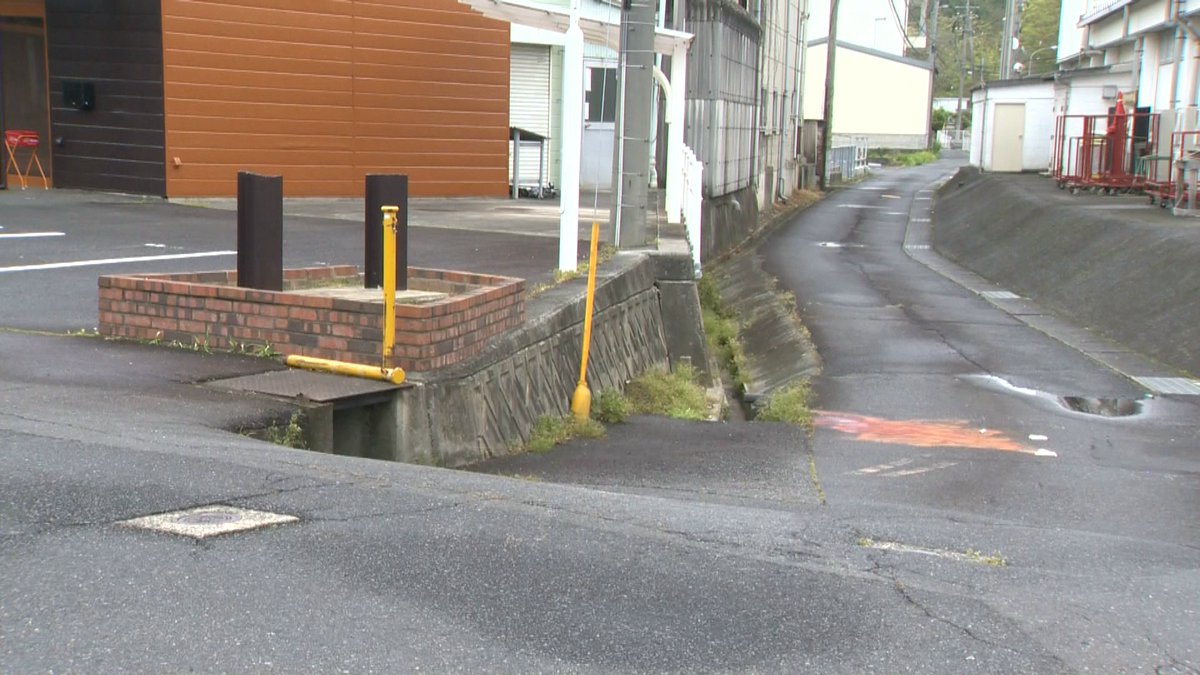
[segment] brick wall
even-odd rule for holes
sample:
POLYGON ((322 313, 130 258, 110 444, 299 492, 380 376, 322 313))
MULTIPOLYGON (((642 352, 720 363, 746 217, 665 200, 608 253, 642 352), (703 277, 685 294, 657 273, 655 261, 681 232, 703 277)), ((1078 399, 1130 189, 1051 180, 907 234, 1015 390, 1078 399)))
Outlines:
MULTIPOLYGON (((284 355, 296 354, 372 365, 380 362, 383 331, 382 304, 303 294, 288 290, 277 292, 236 287, 236 271, 100 277, 99 284, 99 331, 103 336, 191 344, 199 341, 215 349, 227 349, 237 344, 269 345, 284 355)), ((420 372, 452 365, 480 353, 489 339, 525 323, 524 281, 512 278, 419 268, 409 268, 409 288, 450 293, 445 299, 421 304, 396 304, 395 363, 407 371, 420 372)), ((310 287, 321 282, 352 281, 360 276, 354 265, 285 270, 284 289, 310 287)))

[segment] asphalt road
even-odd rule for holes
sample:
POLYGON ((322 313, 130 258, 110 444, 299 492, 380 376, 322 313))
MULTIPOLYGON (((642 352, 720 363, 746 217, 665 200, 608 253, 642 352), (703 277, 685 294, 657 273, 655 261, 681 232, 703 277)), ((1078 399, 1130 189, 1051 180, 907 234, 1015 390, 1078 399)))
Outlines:
MULTIPOLYGON (((886 172, 862 184, 838 191, 783 226, 757 249, 766 269, 799 299, 798 308, 825 364, 814 384, 819 412, 810 454, 802 440, 784 441, 775 425, 731 424, 678 427, 647 419, 611 433, 610 441, 582 443, 544 457, 529 456, 485 465, 484 470, 629 494, 793 512, 805 558, 873 579, 869 603, 883 608, 904 636, 889 649, 886 669, 943 672, 1200 672, 1200 522, 1200 402, 1193 397, 1151 397, 1139 385, 1028 325, 1056 321, 1027 302, 1017 317, 921 263, 934 258, 912 235, 930 226, 933 184, 954 171, 943 161, 930 167, 886 172), (1097 400, 1079 407, 1120 407, 1141 412, 1121 418, 1086 414, 1066 405, 1068 397, 1097 400), (913 641, 935 630, 944 632, 926 660, 913 656, 913 641)), ((867 672, 872 664, 849 655, 844 662, 850 671, 867 672)))
MULTIPOLYGON (((266 360, 0 330, 0 672, 653 672, 904 673, 1196 672, 1200 577, 1197 572, 1197 406, 1185 399, 1155 398, 1141 416, 1104 420, 1066 411, 1043 393, 1138 397, 1137 387, 1040 334, 906 256, 901 243, 921 190, 948 166, 883 174, 860 188, 839 192, 782 228, 762 249, 769 267, 794 291, 827 365, 816 385, 825 415, 814 438, 787 426, 638 419, 612 428, 609 437, 485 467, 489 475, 315 454, 270 445, 230 432, 285 412, 280 402, 212 390, 204 381, 276 367, 266 360), (216 503, 297 516, 295 523, 199 541, 127 527, 130 518, 216 503)), ((229 214, 212 214, 209 228, 185 228, 167 205, 150 205, 167 215, 137 221, 138 204, 89 229, 81 222, 39 227, 67 232, 53 250, 27 239, 0 240, 0 266, 100 257, 158 242, 192 253, 230 245, 229 214)), ((65 268, 79 273, 0 272, 0 326, 64 330, 94 311, 95 268, 65 268)), ((288 250, 289 261, 354 262, 355 228, 314 221, 288 250)), ((528 263, 485 247, 475 263, 549 268, 554 255, 528 263)), ((14 232, 6 206, 0 224, 14 232)))
MULTIPOLYGON (((0 191, 0 327, 49 331, 91 330, 97 326, 97 277, 104 274, 179 272, 236 269, 236 212, 222 201, 220 208, 168 203, 162 199, 73 191, 8 191, 0 191)), ((409 265, 516 276, 536 281, 549 278, 557 264, 557 237, 546 236, 541 214, 554 206, 531 201, 532 206, 512 205, 503 200, 473 200, 458 205, 468 209, 461 220, 474 229, 452 228, 441 223, 452 219, 453 213, 420 219, 433 225, 410 227, 409 265), (531 235, 514 233, 527 218, 538 224, 531 235)), ((348 218, 346 210, 362 207, 357 200, 325 200, 305 210, 303 201, 289 202, 289 212, 284 219, 284 267, 363 263, 362 221, 348 218)), ((436 210, 438 203, 422 201, 422 209, 436 210)))

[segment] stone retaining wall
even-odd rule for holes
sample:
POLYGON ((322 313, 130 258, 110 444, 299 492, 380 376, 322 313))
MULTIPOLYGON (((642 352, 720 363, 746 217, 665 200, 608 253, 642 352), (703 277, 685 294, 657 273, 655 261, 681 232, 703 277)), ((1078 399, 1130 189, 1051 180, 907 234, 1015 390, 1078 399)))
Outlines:
MULTIPOLYGON (((481 355, 455 366, 413 376, 391 405, 395 434, 395 460, 452 466, 459 466, 518 451, 527 441, 537 419, 545 415, 565 415, 578 378, 584 311, 583 279, 553 288, 531 301, 530 321, 521 329, 496 338, 481 355)), ((650 369, 684 361, 705 363, 704 343, 675 338, 702 335, 690 257, 623 253, 603 267, 598 278, 588 381, 594 397, 606 389, 622 390, 627 381, 650 369), (677 282, 693 283, 689 302, 680 302, 677 291, 666 295, 672 301, 664 303, 660 285, 677 282)))
POLYGON ((1149 206, 1139 197, 1076 195, 1057 189, 1048 177, 1030 174, 980 174, 977 169, 963 169, 940 190, 932 239, 939 253, 1082 326, 1093 328, 1136 351, 1191 374, 1200 376, 1200 227, 1195 219, 1172 217, 1168 211, 1149 206))

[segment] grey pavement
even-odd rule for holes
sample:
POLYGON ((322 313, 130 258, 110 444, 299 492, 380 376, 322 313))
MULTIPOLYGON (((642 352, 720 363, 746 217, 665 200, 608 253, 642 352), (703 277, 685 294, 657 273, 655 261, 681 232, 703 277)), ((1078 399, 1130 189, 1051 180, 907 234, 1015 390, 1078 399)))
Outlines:
MULTIPOLYGON (((830 414, 813 437, 779 424, 695 423, 641 417, 613 428, 607 437, 461 472, 290 450, 234 433, 287 414, 285 402, 211 390, 204 381, 276 368, 273 361, 26 331, 84 328, 95 315, 95 276, 106 271, 228 267, 232 258, 191 259, 3 272, 5 267, 142 256, 148 242, 182 253, 218 251, 233 241, 229 211, 86 193, 0 194, 0 232, 63 231, 62 238, 0 239, 0 652, 0 670, 16 672, 842 672, 1196 672, 1200 576, 1197 572, 1197 405, 1187 397, 1144 398, 1138 385, 1025 324, 904 253, 903 242, 930 184, 952 168, 943 163, 923 169, 886 172, 856 188, 839 191, 783 226, 756 253, 796 296, 826 365, 816 384, 820 406, 830 414), (129 518, 213 503, 298 516, 297 523, 198 541, 121 526, 129 518), (1103 420, 1059 407, 1060 394, 1125 397, 1147 406, 1140 416, 1103 420), (1022 452, 918 445, 948 428, 1016 441, 1022 452), (930 430, 872 424, 867 419, 946 422, 930 430), (1032 442, 1058 454, 1036 457, 1032 442)), ((415 227, 413 264, 547 275, 556 258, 553 237, 433 225, 415 227)), ((287 264, 359 262, 359 225, 327 213, 288 221, 287 264)))

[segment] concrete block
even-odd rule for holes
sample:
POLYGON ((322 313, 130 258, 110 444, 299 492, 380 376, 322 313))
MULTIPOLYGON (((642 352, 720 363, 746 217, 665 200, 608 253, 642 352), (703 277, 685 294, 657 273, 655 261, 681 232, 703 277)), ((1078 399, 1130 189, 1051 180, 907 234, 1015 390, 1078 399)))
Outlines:
POLYGON ((703 328, 703 323, 696 284, 690 281, 658 281, 659 301, 665 340, 670 364, 672 370, 685 360, 692 364, 702 376, 706 383, 711 383, 711 375, 708 371, 707 346, 703 328))

